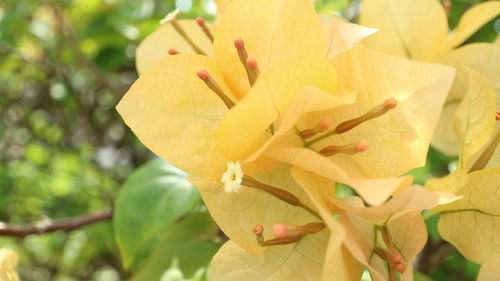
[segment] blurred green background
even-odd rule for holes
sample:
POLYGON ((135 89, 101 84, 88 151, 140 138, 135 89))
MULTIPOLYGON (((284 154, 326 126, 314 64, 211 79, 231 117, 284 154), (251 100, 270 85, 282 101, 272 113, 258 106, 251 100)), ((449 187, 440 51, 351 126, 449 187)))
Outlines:
MULTIPOLYGON (((155 157, 134 137, 113 108, 137 76, 134 65, 135 49, 144 37, 158 27, 160 18, 177 7, 184 12, 181 16, 190 18, 201 16, 212 21, 216 10, 214 3, 207 0, 46 0, 1 0, 0 5, 0 222, 12 224, 31 223, 75 216, 115 208, 115 219, 101 222, 70 232, 61 231, 42 235, 31 235, 24 238, 0 237, 0 247, 14 248, 21 258, 18 270, 23 281, 68 280, 161 280, 204 280, 204 269, 213 254, 225 239, 208 215, 195 188, 185 181, 185 174, 155 157)), ((418 266, 434 280, 474 280, 478 267, 462 258, 455 250, 441 240, 436 230, 436 218, 428 222, 431 238, 430 247, 444 257, 438 270, 425 265, 425 260, 418 266)), ((446 174, 454 160, 431 150, 428 166, 412 172, 420 183, 431 176, 446 174)), ((342 13, 345 17, 355 20, 360 1, 338 0, 316 0, 316 8, 323 13, 342 13)), ((470 41, 493 41, 500 29, 500 22, 497 18, 480 30, 470 41)), ((463 11, 472 4, 481 1, 455 0, 450 17, 451 26, 455 25, 463 11)), ((419 280, 428 280, 422 275, 419 280)))

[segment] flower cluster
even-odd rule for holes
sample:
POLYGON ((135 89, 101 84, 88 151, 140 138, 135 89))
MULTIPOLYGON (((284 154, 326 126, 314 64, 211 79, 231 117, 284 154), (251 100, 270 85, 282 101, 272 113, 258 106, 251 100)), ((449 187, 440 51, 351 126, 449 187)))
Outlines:
POLYGON ((493 226, 500 217, 498 188, 500 184, 499 153, 494 151, 500 140, 495 92, 499 84, 500 43, 469 44, 454 50, 482 25, 500 13, 500 1, 490 1, 470 9, 449 36, 445 10, 437 0, 363 0, 359 26, 336 17, 316 14, 310 0, 229 0, 219 2, 218 21, 212 25, 202 19, 178 20, 177 11, 164 18, 159 29, 144 40, 137 52, 137 66, 140 76, 117 107, 124 120, 149 149, 190 174, 189 180, 198 187, 212 216, 230 239, 213 258, 210 273, 211 280, 354 280, 359 280, 364 270, 368 270, 373 280, 413 280, 412 264, 425 244, 428 235, 420 212, 431 209, 442 214, 440 227, 443 237, 455 245, 471 260, 485 265, 482 275, 494 276, 500 256, 500 233, 493 226), (426 187, 415 185, 411 176, 403 176, 406 172, 424 165, 430 142, 449 153, 460 153, 459 168, 447 178, 430 180, 426 187), (338 197, 335 188, 338 183, 352 187, 352 196, 338 197), (481 224, 482 232, 465 227, 466 232, 457 230, 460 224, 481 224))

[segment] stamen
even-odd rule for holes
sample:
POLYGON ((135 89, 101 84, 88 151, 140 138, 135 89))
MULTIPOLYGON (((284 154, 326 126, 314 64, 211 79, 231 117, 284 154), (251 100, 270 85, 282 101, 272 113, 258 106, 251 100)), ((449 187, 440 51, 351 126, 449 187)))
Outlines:
POLYGON ((397 100, 394 98, 389 98, 381 104, 372 109, 363 115, 359 117, 346 121, 345 121, 340 124, 333 130, 329 132, 310 141, 305 143, 305 146, 309 146, 323 139, 336 134, 341 134, 347 132, 361 124, 372 119, 379 117, 397 106, 397 100))
POLYGON ((344 133, 367 121, 378 117, 384 114, 390 110, 396 107, 398 101, 394 98, 390 98, 380 105, 374 108, 363 115, 359 117, 346 121, 338 125, 333 131, 338 134, 344 133))
POLYGON ((329 146, 324 148, 319 151, 319 153, 325 156, 330 156, 334 155, 338 153, 349 154, 354 154, 366 151, 368 148, 368 144, 366 141, 362 140, 354 144, 350 144, 339 146, 329 146))
POLYGON ((447 0, 443 2, 443 6, 447 16, 449 17, 450 15, 451 10, 452 6, 452 2, 448 0, 447 0))
POLYGON ((254 84, 258 76, 259 72, 256 59, 252 57, 249 58, 246 50, 244 42, 241 38, 237 38, 234 42, 240 61, 244 67, 251 86, 252 85, 254 84))
POLYGON ((497 130, 496 133, 490 143, 489 143, 473 165, 472 166, 469 171, 470 172, 481 170, 485 168, 492 157, 500 142, 500 130, 497 130))
POLYGON ((252 57, 248 57, 246 64, 247 75, 249 79, 251 85, 253 85, 257 79, 260 74, 260 69, 259 71, 258 64, 256 58, 252 57))
POLYGON ((197 72, 197 76, 202 80, 205 82, 205 83, 214 93, 218 95, 229 109, 231 109, 235 104, 224 92, 215 80, 209 75, 208 71, 207 71, 203 69, 197 72))
POLYGON ((323 118, 318 122, 316 126, 310 129, 305 130, 299 133, 300 137, 304 138, 302 139, 307 139, 312 137, 329 129, 332 121, 328 118, 323 118))
POLYGON ((171 23, 174 28, 178 33, 191 47, 196 53, 202 55, 206 55, 206 53, 198 47, 192 39, 188 36, 186 32, 183 28, 178 22, 176 16, 180 13, 180 9, 177 9, 172 12, 168 14, 165 18, 160 21, 160 24, 164 24, 171 23))
POLYGON ((253 230, 254 234, 256 235, 256 239, 259 246, 263 247, 281 245, 285 245, 294 243, 301 240, 303 237, 303 235, 296 236, 292 236, 280 238, 276 238, 268 240, 264 240, 263 233, 263 226, 259 224, 259 225, 255 226, 253 230))
POLYGON ((313 234, 317 233, 325 228, 325 224, 320 222, 321 223, 309 223, 305 225, 301 226, 289 225, 281 224, 277 224, 273 226, 273 234, 277 237, 281 238, 285 237, 302 235, 313 234))
POLYGON ((402 256, 396 248, 394 244, 390 233, 387 227, 383 227, 380 229, 384 241, 386 245, 388 250, 385 250, 381 248, 375 248, 374 252, 380 257, 388 263, 389 267, 401 273, 402 273, 406 270, 406 266, 402 263, 403 259, 402 256))
POLYGON ((387 262, 390 268, 391 268, 401 273, 402 273, 406 270, 406 266, 402 263, 402 256, 398 253, 390 250, 388 251, 378 247, 374 249, 375 254, 376 254, 382 259, 387 262))
POLYGON ((322 220, 320 216, 314 211, 306 205, 302 203, 298 197, 291 193, 285 190, 272 186, 262 183, 252 178, 247 175, 243 175, 242 184, 248 187, 256 188, 269 194, 287 203, 292 205, 297 206, 307 211, 319 219, 322 220))
POLYGON ((214 42, 213 36, 211 32, 206 25, 204 19, 202 17, 198 17, 196 20, 197 23, 201 28, 204 33, 209 39, 213 44, 213 40, 214 42))
POLYGON ((180 53, 175 49, 171 48, 169 49, 168 50, 168 54, 171 55, 176 55, 180 53))

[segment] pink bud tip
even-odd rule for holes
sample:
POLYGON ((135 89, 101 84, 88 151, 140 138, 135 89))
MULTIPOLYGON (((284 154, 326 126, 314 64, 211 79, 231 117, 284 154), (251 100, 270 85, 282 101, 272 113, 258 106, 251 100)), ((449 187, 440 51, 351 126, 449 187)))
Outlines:
POLYGON ((259 224, 257 225, 253 228, 253 233, 257 235, 259 235, 263 233, 263 229, 264 230, 262 225, 259 224))
POLYGON ((288 227, 284 224, 277 224, 273 226, 273 234, 277 237, 281 238, 289 236, 288 235, 288 227))
POLYGON ((236 40, 235 38, 234 44, 237 49, 241 49, 244 48, 244 42, 241 38, 237 38, 236 40))
POLYGON ((200 69, 202 70, 197 71, 197 76, 202 80, 206 81, 209 77, 208 71, 204 70, 205 69, 200 69))
POLYGON ((363 152, 367 150, 369 145, 368 146, 368 142, 364 140, 362 140, 358 142, 355 147, 357 152, 363 152))
POLYGON ((398 271, 400 273, 404 273, 406 269, 405 265, 401 263, 397 263, 399 264, 394 265, 394 270, 398 271))
POLYGON ((331 126, 332 120, 329 118, 325 118, 321 120, 319 124, 320 127, 325 130, 329 128, 331 126))
POLYGON ((246 62, 248 67, 251 69, 256 69, 257 67, 257 62, 256 58, 252 57, 248 57, 247 62, 246 62))
POLYGON ((174 55, 178 54, 177 50, 176 50, 172 48, 170 49, 168 49, 168 54, 170 55, 174 55))
POLYGON ((384 103, 385 108, 387 109, 391 109, 395 108, 397 104, 397 100, 394 98, 391 98, 387 99, 384 103))
POLYGON ((497 121, 500 120, 500 111, 496 111, 496 113, 495 117, 497 121))
POLYGON ((452 5, 452 2, 450 1, 444 1, 443 5, 446 10, 447 10, 451 9, 452 5))
POLYGON ((198 17, 196 20, 197 24, 200 26, 204 26, 205 24, 205 22, 203 18, 202 17, 198 17))

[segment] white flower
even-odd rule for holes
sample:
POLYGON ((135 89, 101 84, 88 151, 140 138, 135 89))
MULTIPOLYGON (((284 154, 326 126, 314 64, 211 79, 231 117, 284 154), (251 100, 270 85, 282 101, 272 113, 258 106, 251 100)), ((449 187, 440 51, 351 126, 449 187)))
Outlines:
POLYGON ((228 162, 227 164, 227 168, 226 172, 222 175, 221 180, 221 181, 224 185, 224 191, 228 193, 234 192, 238 193, 241 186, 243 175, 244 175, 240 165, 239 161, 235 162, 228 162))

